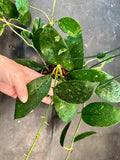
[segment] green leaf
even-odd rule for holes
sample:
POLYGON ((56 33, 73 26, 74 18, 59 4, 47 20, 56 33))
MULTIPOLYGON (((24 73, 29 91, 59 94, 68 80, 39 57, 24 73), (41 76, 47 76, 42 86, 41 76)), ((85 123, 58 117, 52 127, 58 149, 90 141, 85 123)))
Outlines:
POLYGON ((79 70, 75 70, 69 73, 70 79, 75 80, 87 81, 94 82, 100 82, 100 84, 101 84, 107 81, 112 78, 114 77, 102 71, 97 70, 93 69, 77 69, 79 70))
POLYGON ((79 135, 75 137, 74 142, 76 142, 83 139, 88 137, 94 134, 96 134, 96 132, 92 131, 88 131, 90 132, 86 132, 79 135))
POLYGON ((19 14, 14 3, 13 3, 9 0, 0 0, 0 7, 1 7, 3 12, 10 18, 18 18, 19 14))
POLYGON ((90 99, 93 93, 97 86, 98 86, 99 82, 91 82, 85 81, 73 80, 71 81, 72 80, 65 82, 58 85, 54 88, 54 92, 56 93, 58 97, 67 102, 70 103, 76 104, 83 103, 90 99))
POLYGON ((32 40, 34 47, 38 50, 40 50, 40 35, 43 29, 41 28, 39 28, 33 35, 32 40))
POLYGON ((26 59, 15 59, 15 63, 16 62, 20 64, 28 67, 36 71, 39 71, 43 68, 42 65, 34 61, 26 59))
POLYGON ((18 98, 16 102, 15 115, 14 114, 15 119, 18 119, 24 117, 29 114, 32 110, 39 106, 43 98, 48 95, 49 90, 51 85, 51 81, 52 79, 51 75, 45 75, 47 76, 43 76, 32 81, 27 85, 28 93, 28 101, 26 103, 22 103, 18 98))
POLYGON ((106 52, 108 51, 103 51, 105 52, 101 52, 97 54, 97 58, 99 59, 103 59, 106 55, 106 52))
POLYGON ((35 20, 32 21, 32 32, 34 35, 36 31, 41 28, 45 25, 42 18, 37 17, 33 19, 35 20))
POLYGON ((64 146, 64 142, 66 135, 71 123, 71 120, 64 128, 61 134, 60 139, 60 143, 62 147, 64 146))
POLYGON ((70 37, 70 36, 65 39, 66 44, 68 45, 69 51, 68 55, 65 60, 63 60, 61 64, 66 70, 70 71, 74 69, 79 69, 83 68, 83 65, 84 59, 73 59, 75 58, 84 57, 84 48, 82 34, 81 36, 76 38, 74 37, 70 37))
POLYGON ((68 52, 68 48, 64 40, 60 34, 59 34, 55 28, 49 24, 43 29, 43 30, 40 35, 40 48, 42 53, 47 60, 50 64, 61 64, 64 58, 67 56, 68 52))
POLYGON ((58 115, 62 121, 67 122, 71 120, 76 114, 77 112, 78 106, 79 105, 75 104, 68 103, 59 98, 55 93, 54 96, 54 106, 56 111, 58 115))
POLYGON ((3 13, 4 15, 2 8, 0 6, 0 17, 3 17, 3 13))
POLYGON ((29 39, 32 39, 32 34, 28 31, 22 31, 22 35, 29 39))
POLYGON ((27 27, 31 24, 31 14, 29 10, 28 9, 28 13, 27 11, 24 15, 20 15, 18 18, 18 21, 22 24, 27 27))
MULTIPOLYGON (((114 77, 110 75, 105 72, 93 69, 80 69, 82 70, 77 70, 73 71, 69 74, 70 78, 70 79, 75 80, 87 81, 94 82, 100 82, 100 85, 105 82, 106 82, 114 77)), ((98 96, 103 99, 110 102, 116 103, 120 102, 120 83, 114 80, 112 80, 112 81, 102 86, 98 86, 95 91, 98 96)))
POLYGON ((103 99, 109 102, 115 103, 119 103, 120 101, 120 83, 114 80, 112 80, 112 81, 104 85, 97 87, 96 91, 95 91, 98 96, 103 99))
POLYGON ((95 103, 91 103, 86 106, 82 111, 82 117, 83 121, 89 125, 97 127, 107 127, 115 125, 120 122, 120 109, 111 104, 103 102, 93 102, 95 103))
POLYGON ((0 37, 4 31, 5 26, 4 28, 4 26, 0 26, 0 37))
POLYGON ((58 23, 60 28, 63 32, 68 33, 70 36, 75 37, 79 37, 80 36, 81 38, 82 30, 82 29, 80 25, 77 21, 70 17, 64 17, 60 19, 59 19, 58 23))
POLYGON ((28 12, 29 8, 29 4, 27 0, 16 0, 16 7, 19 13, 23 15, 28 12))
POLYGON ((114 56, 116 55, 112 55, 106 58, 109 59, 104 62, 108 63, 114 60, 114 56))

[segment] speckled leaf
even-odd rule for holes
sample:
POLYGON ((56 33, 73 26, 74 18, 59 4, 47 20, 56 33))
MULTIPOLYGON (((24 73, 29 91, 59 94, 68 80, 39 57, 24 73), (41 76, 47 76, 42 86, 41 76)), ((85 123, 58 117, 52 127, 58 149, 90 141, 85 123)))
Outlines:
POLYGON ((0 37, 4 31, 5 26, 4 28, 4 26, 0 26, 0 37))
POLYGON ((15 59, 15 63, 16 62, 23 65, 28 67, 36 71, 39 71, 43 68, 42 65, 34 61, 26 59, 15 59))
POLYGON ((47 96, 48 93, 50 88, 51 84, 52 77, 49 75, 45 76, 43 76, 32 81, 27 85, 28 93, 28 97, 29 97, 27 102, 26 103, 22 103, 18 98, 16 101, 15 116, 14 114, 15 119, 18 119, 26 116, 27 115, 34 109, 39 106, 41 102, 44 97, 47 96))
MULTIPOLYGON (((102 71, 97 70, 93 69, 80 69, 82 70, 77 70, 73 71, 69 74, 70 78, 74 80, 81 80, 93 82, 100 82, 100 84, 101 84, 111 79, 112 78, 114 77, 102 71)), ((110 102, 116 103, 120 102, 120 83, 118 83, 118 82, 114 80, 102 86, 97 87, 95 91, 98 96, 103 99, 110 102)))
POLYGON ((65 82, 58 85, 54 88, 54 92, 56 93, 58 97, 65 101, 69 103, 80 104, 78 103, 83 103, 90 99, 93 93, 97 86, 98 86, 99 82, 91 82, 85 81, 73 80, 71 81, 72 80, 65 82))
POLYGON ((100 82, 100 84, 105 82, 114 77, 102 71, 100 71, 93 69, 77 69, 79 70, 75 70, 69 73, 70 79, 75 80, 87 81, 94 82, 100 82))
POLYGON ((18 21, 22 24, 27 27, 31 24, 31 14, 29 10, 28 9, 28 13, 27 11, 24 15, 20 15, 18 18, 18 21))
POLYGON ((44 23, 42 18, 37 17, 33 19, 35 20, 32 21, 32 33, 34 34, 36 31, 44 26, 44 23))
POLYGON ((88 131, 90 132, 86 132, 79 135, 75 137, 74 142, 76 142, 83 139, 88 137, 94 134, 96 134, 96 132, 92 131, 88 131))
POLYGON ((97 127, 105 127, 112 126, 120 122, 120 109, 111 104, 103 102, 93 102, 95 103, 91 103, 86 106, 82 111, 82 117, 83 121, 89 125, 97 127))
POLYGON ((75 116, 77 112, 78 106, 79 105, 75 104, 68 103, 59 98, 55 93, 54 95, 54 106, 57 113, 61 120, 65 121, 63 122, 68 122, 69 121, 75 116))
POLYGON ((96 92, 97 95, 101 98, 109 102, 116 103, 120 102, 120 83, 114 80, 102 86, 97 87, 95 92, 96 92))
POLYGON ((64 128, 61 134, 60 139, 60 143, 62 147, 64 146, 64 142, 66 135, 71 123, 71 120, 64 128))
POLYGON ((68 48, 64 40, 60 34, 59 34, 55 28, 49 24, 43 29, 42 33, 41 31, 40 40, 40 48, 42 53, 47 60, 50 64, 61 64, 61 63, 66 56, 67 56, 68 52, 68 48))
POLYGON ((41 28, 39 28, 33 35, 32 40, 34 47, 38 50, 40 50, 40 35, 43 29, 41 28))
POLYGON ((65 39, 66 44, 68 45, 69 51, 68 55, 65 60, 61 61, 63 62, 61 63, 64 68, 69 71, 76 69, 82 69, 83 67, 83 65, 84 59, 75 59, 73 58, 84 57, 84 47, 82 35, 81 36, 76 38, 74 37, 70 37, 70 36, 65 39))
POLYGON ((3 12, 10 18, 16 18, 20 15, 19 14, 14 3, 13 3, 9 0, 0 0, 0 7, 1 7, 3 12))
POLYGON ((16 0, 16 7, 19 13, 23 15, 27 12, 28 12, 29 8, 29 4, 27 0, 16 0))
POLYGON ((63 32, 67 33, 71 36, 73 37, 77 37, 81 36, 82 32, 82 29, 80 25, 77 21, 70 17, 64 17, 60 19, 59 20, 58 22, 59 26, 63 32))

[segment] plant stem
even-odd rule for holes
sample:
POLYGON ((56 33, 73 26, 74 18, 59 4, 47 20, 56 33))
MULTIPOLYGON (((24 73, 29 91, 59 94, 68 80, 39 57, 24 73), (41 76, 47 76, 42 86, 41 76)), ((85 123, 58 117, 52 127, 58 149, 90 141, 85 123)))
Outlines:
MULTIPOLYGON (((4 19, 4 23, 5 21, 6 25, 8 25, 11 30, 17 35, 30 47, 32 47, 39 56, 41 59, 47 70, 49 71, 48 67, 47 67, 46 63, 40 54, 37 50, 33 45, 34 44, 29 44, 22 36, 11 27, 11 25, 19 29, 24 30, 26 29, 24 29, 20 27, 10 23, 6 21, 5 17, 4 19)), ((26 30, 26 31, 27 31, 28 30, 26 30)))
POLYGON ((56 0, 54 0, 52 12, 51 17, 51 22, 53 25, 53 17, 55 8, 56 0))
MULTIPOLYGON (((72 149, 73 147, 74 140, 76 136, 82 122, 82 118, 81 116, 77 127, 72 140, 70 148, 72 149)), ((69 156, 71 152, 71 150, 69 150, 67 155, 65 159, 66 160, 68 160, 69 156)))
POLYGON ((32 47, 39 56, 41 59, 47 70, 49 71, 49 69, 46 63, 40 54, 34 46, 32 46, 32 47))
POLYGON ((9 22, 8 21, 9 25, 10 25, 14 27, 24 31, 28 31, 28 30, 18 26, 9 22))
POLYGON ((89 60, 86 62, 84 66, 85 66, 89 63, 95 60, 99 60, 96 58, 89 60))
MULTIPOLYGON (((66 157, 65 160, 68 160, 69 157, 72 149, 73 149, 73 146, 74 140, 81 125, 82 121, 82 116, 80 116, 80 119, 78 125, 76 129, 72 140, 71 145, 69 149, 70 149, 68 152, 66 157)), ((85 103, 83 103, 83 109, 85 107, 85 103)))
POLYGON ((44 14, 45 16, 48 20, 50 23, 50 19, 46 13, 42 10, 32 6, 29 7, 33 9, 34 9, 44 14))
MULTIPOLYGON (((98 56, 98 54, 95 55, 86 57, 71 58, 66 58, 66 60, 73 59, 86 59, 93 58, 98 56)), ((110 53, 114 52, 118 50, 120 50, 120 47, 118 47, 114 49, 109 51, 105 51, 104 55, 105 54, 106 55, 110 53)), ((102 51, 101 53, 103 53, 102 51)))
POLYGON ((119 54, 117 55, 116 55, 112 57, 107 58, 103 60, 102 61, 95 64, 90 67, 90 69, 106 61, 107 60, 120 56, 120 54, 119 54))
POLYGON ((52 104, 52 101, 54 100, 52 100, 48 107, 48 108, 45 114, 44 119, 37 134, 35 139, 26 157, 25 160, 29 160, 28 159, 35 145, 38 140, 42 129, 46 121, 47 116, 50 108, 52 104))
POLYGON ((98 87, 100 87, 116 79, 120 77, 120 75, 118 75, 114 77, 103 83, 97 86, 98 87))
POLYGON ((28 46, 33 47, 33 45, 30 45, 22 36, 11 27, 10 23, 5 20, 5 22, 13 32, 21 38, 28 46))

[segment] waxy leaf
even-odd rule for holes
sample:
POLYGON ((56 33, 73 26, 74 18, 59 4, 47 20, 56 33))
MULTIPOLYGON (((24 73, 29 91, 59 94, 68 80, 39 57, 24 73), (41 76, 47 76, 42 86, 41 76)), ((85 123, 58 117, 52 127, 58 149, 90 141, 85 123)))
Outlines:
POLYGON ((22 24, 27 27, 31 24, 31 14, 29 10, 28 9, 28 13, 27 11, 24 15, 20 15, 18 18, 18 21, 22 24))
POLYGON ((97 95, 101 98, 109 102, 116 103, 120 102, 120 83, 114 80, 112 80, 112 81, 104 85, 97 87, 95 92, 96 92, 97 95))
POLYGON ((79 37, 74 38, 76 37, 70 37, 70 36, 65 39, 66 44, 68 45, 69 51, 68 55, 65 60, 63 60, 61 64, 66 70, 70 71, 76 69, 82 69, 83 67, 83 65, 84 59, 73 59, 75 58, 84 57, 84 48, 82 35, 79 37))
POLYGON ((42 100, 45 96, 47 96, 48 93, 51 85, 51 81, 52 79, 51 75, 45 75, 47 76, 43 76, 32 81, 27 85, 28 93, 28 101, 26 103, 22 103, 18 98, 16 101, 15 116, 14 114, 15 119, 18 119, 24 117, 29 114, 32 110, 39 106, 42 100))
POLYGON ((16 62, 20 64, 30 68, 36 71, 39 71, 43 68, 42 65, 34 61, 26 59, 15 59, 15 63, 16 62))
POLYGON ((3 13, 4 15, 2 8, 0 6, 0 17, 3 17, 3 13))
POLYGON ((112 78, 114 77, 102 71, 100 71, 93 69, 77 69, 79 70, 75 70, 69 73, 70 79, 75 80, 79 80, 84 81, 82 80, 86 81, 95 82, 100 82, 100 84, 101 84, 107 81, 112 78))
POLYGON ((38 50, 40 50, 40 35, 43 29, 41 28, 39 28, 33 35, 32 40, 34 47, 38 50))
POLYGON ((32 39, 32 34, 28 31, 22 31, 22 36, 29 39, 32 39))
POLYGON ((77 104, 73 104, 69 103, 66 102, 61 99, 55 94, 54 97, 54 106, 57 113, 61 120, 65 121, 63 122, 68 122, 69 121, 75 116, 77 112, 78 106, 77 104))
MULTIPOLYGON (((93 82, 100 82, 100 84, 101 84, 108 81, 109 80, 113 78, 114 77, 102 71, 97 70, 93 69, 80 69, 82 70, 77 70, 73 71, 69 74, 70 78, 70 79, 77 80, 81 80, 93 82)), ((108 83, 103 85, 104 86, 98 86, 95 91, 98 96, 103 99, 110 102, 116 103, 120 102, 120 83, 116 82, 118 81, 113 80, 112 81, 108 83)))
POLYGON ((60 19, 59 19, 58 23, 60 28, 63 32, 68 33, 70 36, 75 37, 79 37, 80 36, 81 38, 82 30, 82 29, 80 25, 77 21, 70 17, 64 17, 60 19))
POLYGON ((96 132, 92 131, 88 131, 90 132, 86 132, 79 135, 75 137, 74 142, 76 142, 83 139, 88 137, 94 134, 96 134, 96 132))
POLYGON ((64 142, 66 135, 71 123, 71 120, 64 128, 61 134, 60 139, 60 143, 62 147, 64 146, 64 142))
POLYGON ((108 51, 103 51, 105 52, 101 52, 97 54, 97 58, 99 59, 103 59, 106 55, 106 52, 108 51))
POLYGON ((16 7, 19 13, 23 15, 27 12, 28 12, 29 8, 29 4, 27 0, 16 0, 16 7))
POLYGON ((19 14, 14 3, 13 3, 9 0, 1 0, 0 2, 0 6, 3 12, 10 18, 18 18, 19 14))
POLYGON ((56 93, 58 97, 65 101, 69 103, 78 104, 83 103, 90 99, 92 95, 99 83, 100 82, 93 82, 83 81, 75 80, 72 80, 65 82, 58 85, 54 88, 54 92, 56 93))
POLYGON ((49 24, 43 29, 43 30, 40 35, 40 48, 43 55, 47 60, 50 64, 61 64, 63 60, 67 56, 68 52, 68 48, 64 40, 60 34, 59 34, 55 28, 49 24))
POLYGON ((33 19, 35 20, 32 21, 32 33, 34 34, 37 30, 41 28, 45 25, 42 18, 37 17, 33 19))
POLYGON ((105 127, 112 126, 120 122, 120 109, 111 104, 103 102, 93 102, 95 103, 91 103, 86 106, 82 111, 82 117, 83 121, 89 125, 99 127, 105 127))
POLYGON ((4 26, 0 26, 0 37, 4 31, 5 26, 4 28, 4 26))

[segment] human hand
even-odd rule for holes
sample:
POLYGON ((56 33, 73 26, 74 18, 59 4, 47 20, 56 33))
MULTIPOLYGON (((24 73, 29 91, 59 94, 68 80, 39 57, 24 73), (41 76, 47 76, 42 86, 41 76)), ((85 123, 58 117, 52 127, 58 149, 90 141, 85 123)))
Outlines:
MULTIPOLYGON (((27 102, 28 96, 27 88, 26 85, 31 81, 37 78, 42 76, 43 75, 29 68, 19 64, 12 60, 4 56, 0 55, 0 91, 9 96, 14 97, 12 98, 16 98, 18 97, 23 103, 27 102)), ((47 104, 50 104, 51 100, 51 98, 50 97, 46 97, 41 101, 47 104)), ((51 96, 53 95, 53 91, 52 86, 53 88, 54 81, 52 80, 51 88, 50 89, 48 94, 51 96)))

